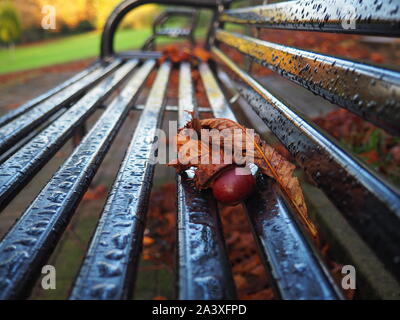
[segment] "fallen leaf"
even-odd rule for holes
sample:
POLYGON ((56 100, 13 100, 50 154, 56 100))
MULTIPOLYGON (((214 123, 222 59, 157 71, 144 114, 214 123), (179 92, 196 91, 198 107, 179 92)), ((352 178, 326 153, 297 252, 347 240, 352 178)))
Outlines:
POLYGON ((378 162, 379 160, 379 156, 376 150, 369 150, 371 151, 360 153, 359 155, 364 158, 367 162, 373 164, 378 162))
POLYGON ((144 236, 143 240, 143 244, 144 246, 148 246, 154 243, 155 241, 154 239, 148 236, 144 236))
POLYGON ((94 200, 101 199, 106 197, 107 191, 106 187, 103 185, 99 185, 94 188, 90 188, 84 195, 83 200, 85 201, 89 201, 94 200))
POLYGON ((206 62, 211 59, 211 55, 210 52, 209 52, 203 48, 199 46, 196 46, 193 50, 193 56, 197 57, 200 60, 204 62, 206 62))
POLYGON ((295 166, 278 153, 275 149, 270 146, 256 134, 249 134, 245 127, 229 119, 218 118, 200 119, 193 118, 185 127, 179 130, 177 140, 177 148, 179 156, 178 161, 172 162, 168 165, 174 166, 179 172, 190 167, 196 167, 195 178, 196 186, 200 189, 204 189, 208 188, 215 177, 232 164, 223 162, 216 164, 211 161, 204 163, 204 159, 210 159, 217 154, 223 159, 223 150, 225 139, 230 136, 229 141, 232 141, 232 148, 240 149, 243 157, 253 161, 263 173, 276 180, 299 214, 304 224, 308 229, 313 237, 317 238, 317 231, 315 226, 308 217, 306 204, 298 178, 293 175, 295 166), (201 140, 201 129, 216 129, 220 133, 225 133, 219 142, 221 150, 214 151, 212 146, 213 140, 211 139, 211 145, 208 145, 201 140), (192 135, 188 133, 190 128, 197 133, 197 139, 192 135), (254 145, 254 148, 247 148, 254 145), (182 164, 182 159, 186 160, 182 164))

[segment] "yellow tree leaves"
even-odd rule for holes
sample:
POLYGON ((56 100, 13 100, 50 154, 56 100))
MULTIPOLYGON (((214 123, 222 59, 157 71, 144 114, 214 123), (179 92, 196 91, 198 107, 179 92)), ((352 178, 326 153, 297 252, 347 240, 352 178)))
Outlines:
MULTIPOLYGON (((24 29, 32 27, 40 27, 43 16, 42 10, 43 6, 47 5, 54 6, 56 10, 57 29, 55 32, 60 31, 60 26, 63 24, 71 28, 76 27, 81 21, 88 21, 99 30, 102 29, 108 17, 112 11, 122 0, 76 0, 72 1, 58 0, 14 0, 13 2, 22 17, 22 24, 24 29)), ((155 4, 146 4, 131 11, 123 20, 121 24, 122 27, 140 28, 149 27, 154 20, 155 17, 161 10, 159 6, 155 4)))

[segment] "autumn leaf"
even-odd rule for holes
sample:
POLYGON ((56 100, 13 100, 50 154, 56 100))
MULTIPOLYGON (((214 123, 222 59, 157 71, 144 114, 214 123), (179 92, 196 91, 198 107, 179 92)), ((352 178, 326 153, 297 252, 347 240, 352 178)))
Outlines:
MULTIPOLYGON (((245 134, 245 138, 250 140, 254 145, 254 154, 249 154, 246 150, 246 157, 254 158, 254 162, 262 172, 277 181, 301 216, 302 220, 314 237, 317 235, 317 231, 314 225, 308 217, 306 204, 298 178, 292 175, 296 167, 288 161, 273 148, 260 138, 258 134, 250 135, 247 133, 246 128, 235 122, 229 119, 221 119, 211 118, 209 119, 200 120, 201 126, 219 130, 228 129, 234 130, 237 129, 241 129, 245 134)), ((241 143, 242 147, 246 147, 246 144, 241 143)))
POLYGON ((175 45, 171 45, 166 47, 162 50, 162 55, 158 60, 160 64, 166 61, 166 60, 170 60, 173 63, 177 63, 185 61, 189 61, 191 58, 191 54, 189 49, 187 48, 179 48, 179 47, 175 45))
POLYGON ((148 246, 152 245, 155 241, 154 239, 148 236, 144 236, 143 239, 143 244, 144 246, 148 246))
POLYGON ((83 199, 84 201, 88 201, 101 199, 105 198, 107 194, 107 190, 105 186, 103 185, 99 185, 94 188, 91 188, 84 194, 83 199))
POLYGON ((217 164, 210 162, 204 163, 203 159, 209 159, 219 152, 220 159, 224 159, 223 148, 226 135, 221 135, 220 147, 220 151, 214 151, 212 146, 205 144, 201 139, 201 129, 214 129, 231 135, 232 148, 240 148, 243 157, 247 159, 252 159, 262 172, 275 180, 280 186, 299 214, 302 221, 308 229, 313 237, 317 237, 317 231, 314 225, 308 217, 306 204, 299 181, 293 174, 295 166, 288 161, 264 141, 256 134, 249 134, 245 127, 229 119, 217 118, 204 119, 200 120, 195 118, 178 132, 177 142, 177 148, 180 161, 171 162, 170 165, 175 167, 179 172, 190 167, 196 167, 195 178, 196 186, 200 189, 208 188, 215 177, 233 164, 221 162, 217 164), (188 136, 188 129, 192 129, 197 132, 200 138, 194 139, 188 136), (246 148, 250 145, 255 148, 246 148), (184 163, 180 162, 184 159, 184 163))
POLYGON ((198 60, 206 62, 212 58, 210 52, 199 46, 197 46, 193 49, 187 47, 183 47, 178 45, 170 45, 165 47, 162 51, 162 56, 158 60, 160 64, 168 60, 174 63, 178 63, 186 61, 191 61, 194 65, 198 60))
POLYGON ((211 55, 210 52, 199 46, 196 46, 193 50, 193 56, 197 57, 200 60, 204 62, 206 62, 211 59, 211 55))
POLYGON ((377 163, 379 160, 379 156, 376 150, 372 150, 358 154, 362 157, 369 163, 372 164, 377 163))

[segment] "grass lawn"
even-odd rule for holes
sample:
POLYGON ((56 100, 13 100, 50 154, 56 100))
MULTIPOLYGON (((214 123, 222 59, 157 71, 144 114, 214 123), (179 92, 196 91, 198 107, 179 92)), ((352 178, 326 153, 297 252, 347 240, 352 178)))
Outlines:
MULTIPOLYGON (((0 74, 4 74, 19 71, 32 69, 64 63, 99 56, 100 48, 101 32, 90 32, 71 36, 37 44, 17 46, 14 50, 4 49, 0 49, 0 74)), ((118 31, 115 38, 115 50, 118 51, 132 49, 139 49, 150 35, 152 31, 150 27, 142 29, 126 29, 118 31)), ((206 26, 195 29, 196 39, 204 39, 207 32, 206 26)), ((162 38, 157 40, 157 43, 162 43, 175 42, 180 40, 174 39, 162 38)), ((241 29, 236 26, 232 26, 228 25, 228 30, 237 31, 241 29)))
MULTIPOLYGON (((3 49, 0 50, 0 74, 36 68, 98 56, 99 52, 101 32, 91 32, 72 36, 70 36, 41 44, 16 47, 14 51, 3 49)), ((151 33, 151 29, 144 29, 136 30, 128 29, 119 31, 116 36, 116 50, 125 50, 140 47, 151 33)))

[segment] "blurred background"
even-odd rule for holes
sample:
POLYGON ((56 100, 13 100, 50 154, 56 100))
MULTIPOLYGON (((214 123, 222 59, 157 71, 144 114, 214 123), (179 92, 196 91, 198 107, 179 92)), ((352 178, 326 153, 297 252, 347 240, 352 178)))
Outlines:
MULTIPOLYGON (((99 52, 101 30, 112 9, 121 1, 117 0, 79 0, 73 1, 51 0, 0 0, 0 74, 53 65, 97 56, 99 52), (49 25, 51 10, 48 6, 53 6, 55 10, 55 28, 44 29, 42 24, 49 25)), ((131 12, 123 21, 116 43, 116 50, 125 50, 140 47, 151 32, 151 23, 161 10, 160 6, 150 4, 139 8, 131 12)))

